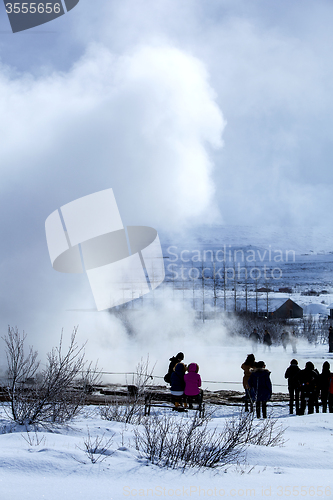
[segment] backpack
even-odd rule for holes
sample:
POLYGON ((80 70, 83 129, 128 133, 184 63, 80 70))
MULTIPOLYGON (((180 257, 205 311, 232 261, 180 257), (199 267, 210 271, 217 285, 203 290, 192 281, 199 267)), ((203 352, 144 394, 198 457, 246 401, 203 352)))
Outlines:
POLYGON ((169 384, 171 383, 171 374, 169 371, 164 377, 164 381, 169 384))

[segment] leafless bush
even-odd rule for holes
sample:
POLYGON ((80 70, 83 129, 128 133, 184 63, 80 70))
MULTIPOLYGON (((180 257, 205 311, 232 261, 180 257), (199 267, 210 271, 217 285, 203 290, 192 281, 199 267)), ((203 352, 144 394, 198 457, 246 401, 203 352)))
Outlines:
POLYGON ((270 446, 274 447, 283 445, 285 441, 283 435, 286 429, 279 422, 277 418, 274 418, 271 414, 267 418, 260 421, 255 420, 251 412, 252 419, 246 430, 247 433, 246 440, 249 444, 264 446, 270 446))
POLYGON ((29 381, 33 381, 39 367, 39 361, 37 361, 37 357, 38 353, 30 346, 26 357, 24 353, 24 342, 26 338, 25 333, 21 336, 16 327, 16 329, 9 327, 7 336, 3 337, 6 345, 6 353, 8 368, 8 390, 10 397, 12 418, 16 421, 19 421, 20 410, 19 399, 29 381))
POLYGON ((209 429, 209 419, 199 417, 197 412, 193 419, 183 418, 176 418, 172 415, 156 416, 146 418, 143 423, 143 428, 136 428, 134 432, 136 448, 152 463, 163 467, 184 469, 189 468, 220 468, 228 465, 242 462, 245 458, 245 450, 251 444, 257 444, 275 446, 282 437, 283 430, 275 431, 276 420, 270 419, 259 424, 254 424, 253 416, 249 413, 241 412, 239 416, 227 420, 221 432, 216 429, 209 429))
POLYGON ((147 389, 151 384, 153 380, 153 372, 155 368, 156 362, 151 368, 150 365, 149 354, 146 359, 141 358, 140 362, 137 364, 135 374, 134 372, 132 383, 137 389, 138 397, 142 396, 147 389))
POLYGON ((9 416, 17 423, 27 425, 44 422, 53 423, 64 423, 76 415, 86 401, 86 392, 84 387, 76 387, 77 380, 80 376, 84 380, 93 378, 90 364, 85 370, 86 363, 84 359, 84 346, 79 347, 76 342, 77 328, 74 328, 67 351, 63 351, 63 338, 62 333, 59 346, 47 354, 46 368, 38 373, 39 361, 37 361, 37 352, 30 347, 26 357, 24 353, 24 342, 26 338, 25 334, 21 335, 17 329, 9 327, 8 332, 5 338, 7 360, 8 364, 8 392, 10 400, 10 411, 9 416))
POLYGON ((170 415, 161 417, 155 416, 146 419, 142 429, 135 429, 135 439, 136 447, 150 462, 164 467, 185 469, 189 467, 201 468, 205 467, 216 468, 241 460, 242 454, 246 445, 238 436, 240 429, 226 429, 227 432, 218 432, 217 429, 208 430, 208 421, 202 422, 196 413, 193 419, 177 419, 170 415))
POLYGON ((111 402, 107 405, 100 407, 100 416, 104 419, 110 421, 114 421, 126 423, 136 424, 140 424, 143 418, 144 414, 144 405, 135 398, 131 398, 128 394, 124 399, 124 401, 115 400, 111 402))
POLYGON ((101 382, 102 372, 98 367, 98 363, 97 361, 93 367, 92 362, 82 371, 79 381, 78 379, 79 387, 83 390, 85 394, 90 394, 94 391, 94 386, 98 385, 101 382))
POLYGON ((133 373, 132 386, 133 389, 131 393, 128 393, 122 401, 116 399, 107 405, 100 408, 100 414, 103 419, 116 421, 126 423, 138 424, 142 421, 144 414, 144 396, 147 389, 153 379, 153 373, 155 366, 150 367, 149 354, 145 361, 142 357, 136 368, 134 375, 133 373))
POLYGON ((91 437, 89 427, 87 431, 87 435, 83 441, 83 448, 78 447, 80 450, 85 452, 87 456, 92 463, 102 462, 109 456, 110 456, 115 452, 109 451, 113 441, 114 433, 108 438, 105 437, 105 433, 101 436, 98 435, 94 438, 91 437))
POLYGON ((257 420, 254 415, 254 412, 246 412, 242 410, 239 415, 229 418, 225 426, 232 431, 239 429, 238 437, 247 444, 250 444, 264 446, 281 446, 285 443, 283 436, 285 429, 279 422, 277 418, 273 417, 271 413, 268 418, 261 420, 257 420))

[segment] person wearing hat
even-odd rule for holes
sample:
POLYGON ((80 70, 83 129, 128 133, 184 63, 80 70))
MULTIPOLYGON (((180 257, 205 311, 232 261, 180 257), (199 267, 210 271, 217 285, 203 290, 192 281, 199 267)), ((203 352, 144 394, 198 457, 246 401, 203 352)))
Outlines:
POLYGON ((182 362, 184 358, 184 354, 181 352, 180 352, 175 356, 172 357, 168 360, 170 361, 168 371, 166 375, 164 376, 164 380, 165 382, 170 384, 171 382, 171 375, 174 369, 174 368, 178 363, 182 362))

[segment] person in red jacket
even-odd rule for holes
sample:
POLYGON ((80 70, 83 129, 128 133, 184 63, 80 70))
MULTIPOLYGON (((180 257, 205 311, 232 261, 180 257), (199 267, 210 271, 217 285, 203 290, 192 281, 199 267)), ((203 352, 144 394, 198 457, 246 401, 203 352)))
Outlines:
POLYGON ((184 374, 185 388, 184 393, 186 397, 186 400, 189 404, 189 408, 192 409, 193 407, 193 402, 197 402, 200 403, 201 391, 200 389, 201 385, 201 378, 199 374, 199 368, 198 364, 194 363, 190 363, 188 367, 188 373, 184 374))

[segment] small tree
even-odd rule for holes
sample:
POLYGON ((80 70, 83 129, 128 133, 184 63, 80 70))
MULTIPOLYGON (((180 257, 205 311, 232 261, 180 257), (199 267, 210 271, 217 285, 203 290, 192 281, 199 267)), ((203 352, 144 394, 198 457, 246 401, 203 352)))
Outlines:
POLYGON ((24 342, 26 338, 26 334, 21 335, 17 329, 9 327, 7 334, 4 338, 8 365, 8 391, 11 408, 10 417, 19 424, 50 423, 62 423, 74 417, 86 401, 87 391, 84 383, 77 387, 77 382, 80 377, 84 381, 89 380, 90 384, 97 381, 100 373, 93 373, 90 365, 86 368, 84 345, 80 348, 76 342, 77 328, 74 328, 67 351, 63 351, 63 336, 61 336, 59 347, 53 349, 47 355, 46 369, 38 372, 40 364, 37 360, 38 353, 31 346, 26 357, 24 353, 24 342))
POLYGON ((19 422, 21 414, 21 406, 19 402, 26 389, 27 384, 33 381, 39 367, 39 361, 37 361, 38 352, 33 350, 33 349, 30 345, 28 355, 26 357, 24 353, 24 344, 26 337, 25 333, 21 336, 17 328, 15 329, 8 326, 8 332, 4 339, 6 346, 6 355, 8 366, 8 391, 10 398, 12 419, 19 422))

